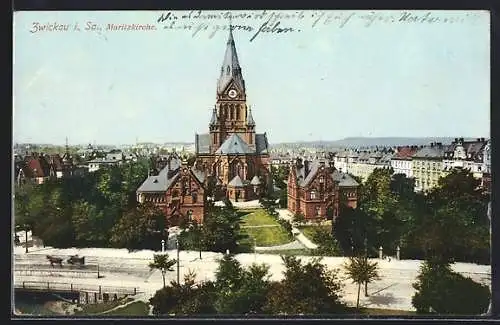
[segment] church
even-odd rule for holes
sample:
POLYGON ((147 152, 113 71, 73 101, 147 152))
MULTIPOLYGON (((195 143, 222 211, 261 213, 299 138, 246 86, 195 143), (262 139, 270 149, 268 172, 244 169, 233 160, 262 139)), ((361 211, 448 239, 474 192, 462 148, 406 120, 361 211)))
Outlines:
POLYGON ((193 165, 188 165, 187 160, 176 157, 169 157, 166 164, 158 174, 149 176, 136 191, 138 201, 142 203, 150 202, 163 209, 167 218, 175 225, 183 220, 195 220, 202 224, 205 211, 204 202, 210 194, 216 201, 225 198, 238 202, 258 199, 272 188, 272 177, 270 171, 269 145, 266 133, 256 133, 256 125, 250 108, 247 104, 246 88, 237 54, 231 28, 219 77, 216 87, 216 101, 208 127, 208 133, 195 135, 195 159, 193 165))
POLYGON ((200 164, 214 183, 216 190, 216 198, 224 196, 233 201, 245 201, 257 199, 265 192, 272 188, 270 169, 269 146, 266 133, 256 133, 256 124, 252 115, 252 111, 247 102, 246 87, 239 61, 232 32, 230 28, 225 54, 216 88, 216 101, 209 124, 209 133, 195 135, 196 164, 200 164))

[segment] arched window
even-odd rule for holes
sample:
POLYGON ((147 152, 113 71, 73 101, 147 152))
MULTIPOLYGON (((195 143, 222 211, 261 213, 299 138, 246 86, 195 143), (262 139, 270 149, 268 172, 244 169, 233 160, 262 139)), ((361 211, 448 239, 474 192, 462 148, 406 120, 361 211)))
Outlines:
POLYGON ((239 120, 240 118, 240 111, 241 109, 239 105, 236 107, 236 119, 239 120))

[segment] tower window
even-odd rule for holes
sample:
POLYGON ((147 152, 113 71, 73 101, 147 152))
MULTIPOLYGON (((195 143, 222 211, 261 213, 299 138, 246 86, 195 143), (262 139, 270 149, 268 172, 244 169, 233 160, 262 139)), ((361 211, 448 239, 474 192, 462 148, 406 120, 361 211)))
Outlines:
POLYGON ((230 68, 228 65, 226 69, 226 74, 230 75, 229 74, 230 72, 230 68))

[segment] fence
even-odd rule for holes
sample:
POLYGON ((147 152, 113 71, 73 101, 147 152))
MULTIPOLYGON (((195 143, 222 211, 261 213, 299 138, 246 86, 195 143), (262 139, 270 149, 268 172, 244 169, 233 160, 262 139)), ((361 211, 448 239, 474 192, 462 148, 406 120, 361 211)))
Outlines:
POLYGON ((99 265, 84 265, 80 266, 72 265, 57 266, 57 265, 52 266, 44 264, 16 264, 14 267, 15 274, 24 275, 31 275, 36 274, 43 275, 66 274, 72 277, 95 277, 100 278, 99 265))
POLYGON ((100 294, 104 292, 123 295, 134 295, 140 292, 137 287, 119 287, 109 286, 78 284, 58 282, 30 281, 23 281, 21 282, 14 282, 14 288, 19 289, 41 291, 75 292, 83 292, 96 293, 100 294))

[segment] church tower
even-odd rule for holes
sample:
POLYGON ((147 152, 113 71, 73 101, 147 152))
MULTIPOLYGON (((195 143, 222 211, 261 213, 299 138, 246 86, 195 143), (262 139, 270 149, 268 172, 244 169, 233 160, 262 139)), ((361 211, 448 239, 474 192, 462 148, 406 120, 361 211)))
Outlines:
POLYGON ((225 54, 217 84, 216 103, 212 112, 212 117, 209 126, 211 142, 210 147, 210 152, 214 153, 230 135, 235 133, 252 148, 255 148, 255 123, 246 102, 246 93, 245 82, 243 78, 238 58, 231 26, 229 29, 229 36, 227 41, 225 54))

